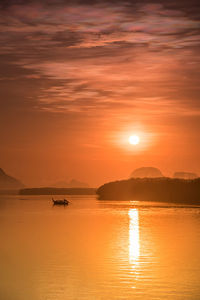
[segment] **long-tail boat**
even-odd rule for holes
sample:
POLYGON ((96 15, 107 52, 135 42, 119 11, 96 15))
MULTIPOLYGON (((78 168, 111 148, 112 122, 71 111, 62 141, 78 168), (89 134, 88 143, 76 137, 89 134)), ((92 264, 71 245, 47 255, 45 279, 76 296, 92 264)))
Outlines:
POLYGON ((56 200, 53 198, 52 197, 53 205, 68 205, 69 203, 70 202, 66 199, 58 200, 56 200))

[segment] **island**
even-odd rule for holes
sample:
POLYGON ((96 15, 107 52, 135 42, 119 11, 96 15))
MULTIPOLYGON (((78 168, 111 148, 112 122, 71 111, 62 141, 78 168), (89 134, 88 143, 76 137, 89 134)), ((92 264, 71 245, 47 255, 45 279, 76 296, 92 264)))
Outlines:
POLYGON ((96 193, 96 188, 57 188, 47 187, 44 187, 40 188, 29 188, 21 189, 19 192, 20 195, 95 195, 96 193))
POLYGON ((127 180, 123 180, 107 183, 98 188, 97 191, 98 198, 101 200, 128 200, 149 201, 170 202, 177 203, 196 204, 200 205, 200 178, 189 180, 161 177, 163 178, 132 178, 127 180))

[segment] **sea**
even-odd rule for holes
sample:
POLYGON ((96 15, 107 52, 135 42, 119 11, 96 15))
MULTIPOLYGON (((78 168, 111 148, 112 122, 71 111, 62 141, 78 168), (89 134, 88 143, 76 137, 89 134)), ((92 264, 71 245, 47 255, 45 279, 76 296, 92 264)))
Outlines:
POLYGON ((196 300, 200 299, 200 206, 178 205, 159 202, 119 201, 105 201, 99 200, 94 196, 54 196, 55 199, 67 197, 70 202, 68 206, 52 206, 51 196, 36 196, 0 195, 0 300, 116 300, 120 299, 125 300, 161 300, 196 300))

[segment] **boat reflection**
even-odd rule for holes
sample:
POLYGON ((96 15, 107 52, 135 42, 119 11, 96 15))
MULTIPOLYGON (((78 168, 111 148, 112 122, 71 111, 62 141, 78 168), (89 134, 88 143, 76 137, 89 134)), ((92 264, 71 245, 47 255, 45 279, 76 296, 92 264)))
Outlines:
POLYGON ((139 264, 140 248, 140 243, 139 224, 139 214, 137 209, 130 209, 128 213, 129 215, 129 262, 133 268, 134 267, 139 264))

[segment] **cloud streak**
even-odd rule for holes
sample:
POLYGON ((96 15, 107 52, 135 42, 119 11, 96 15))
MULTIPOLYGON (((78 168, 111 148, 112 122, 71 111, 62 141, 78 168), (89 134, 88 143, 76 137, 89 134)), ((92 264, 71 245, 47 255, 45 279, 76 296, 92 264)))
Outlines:
MULTIPOLYGON (((145 106, 149 98, 149 113, 154 110, 156 104, 160 107, 166 103, 173 103, 178 106, 190 108, 198 106, 197 97, 199 86, 196 79, 199 60, 198 55, 200 39, 199 29, 200 25, 197 12, 188 7, 183 1, 181 6, 170 2, 166 5, 164 1, 153 3, 145 1, 136 1, 134 5, 130 1, 110 3, 94 1, 92 6, 89 2, 67 2, 61 1, 57 4, 53 1, 45 1, 41 3, 36 1, 28 2, 11 1, 1 7, 0 16, 1 48, 0 52, 7 60, 7 64, 13 64, 24 70, 23 75, 26 80, 50 81, 48 85, 41 88, 35 101, 37 109, 49 111, 76 112, 94 111, 100 109, 121 111, 121 103, 130 110, 145 106), (188 89, 193 95, 192 100, 186 97, 188 89), (159 99, 151 107, 152 99, 159 99)), ((3 79, 5 74, 1 74, 3 79)))

